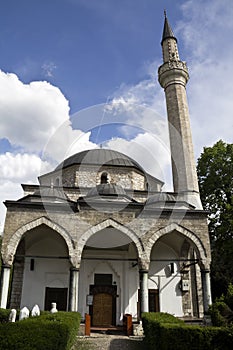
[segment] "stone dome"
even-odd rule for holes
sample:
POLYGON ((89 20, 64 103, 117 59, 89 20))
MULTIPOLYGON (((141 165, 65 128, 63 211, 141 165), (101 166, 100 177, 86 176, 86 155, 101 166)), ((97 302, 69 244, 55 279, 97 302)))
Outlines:
POLYGON ((86 197, 106 196, 127 196, 126 192, 125 191, 121 186, 111 183, 103 183, 105 184, 100 184, 95 187, 94 187, 87 193, 86 197))
POLYGON ((108 165, 120 167, 120 166, 125 167, 133 167, 143 172, 143 168, 134 160, 128 156, 120 152, 108 149, 91 149, 93 150, 88 150, 77 153, 66 159, 62 162, 56 167, 55 171, 63 169, 73 165, 108 165))

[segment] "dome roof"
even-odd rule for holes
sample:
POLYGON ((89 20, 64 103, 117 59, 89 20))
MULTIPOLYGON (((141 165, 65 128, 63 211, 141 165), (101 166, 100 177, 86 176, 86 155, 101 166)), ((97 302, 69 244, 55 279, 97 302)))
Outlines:
POLYGON ((76 164, 78 165, 82 164, 83 165, 106 165, 117 166, 132 167, 136 168, 141 171, 143 171, 142 167, 135 161, 126 155, 116 151, 108 149, 93 149, 91 150, 83 151, 79 153, 75 154, 70 157, 66 159, 56 167, 55 171, 63 169, 76 164))
POLYGON ((127 196, 126 193, 122 187, 118 185, 109 183, 105 183, 107 184, 100 184, 93 188, 87 193, 86 197, 107 196, 127 196))

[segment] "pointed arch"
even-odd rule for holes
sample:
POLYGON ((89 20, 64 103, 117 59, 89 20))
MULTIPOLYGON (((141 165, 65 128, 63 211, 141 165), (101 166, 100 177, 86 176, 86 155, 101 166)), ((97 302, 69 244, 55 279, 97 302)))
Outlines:
POLYGON ((108 219, 92 227, 83 234, 80 238, 78 242, 78 255, 81 260, 81 258, 83 249, 87 242, 89 238, 90 238, 96 233, 106 228, 111 227, 112 227, 118 230, 128 236, 131 240, 131 241, 135 243, 136 249, 137 249, 138 257, 142 257, 144 253, 144 248, 142 243, 139 237, 131 230, 127 227, 112 219, 108 219))
POLYGON ((15 254, 19 243, 25 233, 44 224, 45 225, 55 231, 62 236, 66 243, 68 248, 69 256, 72 257, 74 256, 74 244, 71 237, 64 228, 57 224, 53 222, 47 218, 43 216, 24 225, 17 230, 12 236, 7 245, 5 250, 2 251, 2 256, 4 263, 12 265, 14 258, 15 254))
POLYGON ((193 232, 181 226, 176 223, 173 223, 155 232, 152 236, 148 242, 148 246, 147 246, 150 252, 149 254, 150 254, 153 247, 157 240, 167 234, 175 231, 179 233, 185 237, 190 241, 193 243, 202 262, 205 263, 207 259, 207 255, 206 250, 202 242, 198 236, 193 232))

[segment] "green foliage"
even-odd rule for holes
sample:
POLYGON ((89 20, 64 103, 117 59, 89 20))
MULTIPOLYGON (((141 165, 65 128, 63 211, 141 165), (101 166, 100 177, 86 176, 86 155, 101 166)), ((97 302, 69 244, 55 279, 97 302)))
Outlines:
POLYGON ((212 323, 215 326, 226 326, 233 325, 233 285, 230 283, 228 287, 226 295, 222 294, 220 298, 217 298, 213 304, 209 307, 209 314, 211 315, 212 323))
POLYGON ((38 317, 33 317, 14 323, 6 323, 0 325, 0 350, 42 350, 69 350, 74 343, 79 327, 81 318, 79 313, 72 312, 57 312, 59 313, 51 314, 45 313, 38 317))
POLYGON ((152 320, 159 323, 170 323, 175 324, 173 323, 180 324, 184 325, 184 321, 183 321, 172 315, 168 313, 158 312, 152 312, 143 314, 144 319, 152 320))
POLYGON ((201 197, 204 209, 210 211, 209 220, 209 227, 212 252, 212 289, 214 297, 219 297, 223 292, 225 295, 228 284, 233 280, 233 271, 230 257, 232 256, 233 252, 233 175, 233 144, 227 144, 220 140, 212 147, 205 147, 203 152, 198 160, 197 170, 201 197))
POLYGON ((230 349, 233 343, 233 328, 206 327, 198 326, 187 326, 184 322, 177 319, 171 315, 156 313, 146 313, 142 315, 144 331, 148 350, 190 350, 226 350, 230 349))
POLYGON ((8 321, 10 313, 10 310, 8 309, 4 309, 0 308, 0 324, 3 323, 9 322, 8 321))
POLYGON ((231 308, 232 311, 233 309, 233 285, 231 282, 228 287, 227 292, 225 297, 225 301, 227 305, 231 308))
POLYGON ((233 185, 233 179, 232 175, 233 171, 233 144, 227 144, 220 140, 212 147, 205 147, 203 152, 198 160, 197 170, 198 174, 200 190, 202 202, 206 210, 210 210, 211 214, 210 221, 210 231, 212 239, 217 239, 220 235, 223 238, 232 237, 233 233, 232 227, 225 227, 225 231, 218 228, 224 223, 225 216, 232 207, 233 185))
POLYGON ((215 326, 219 326, 219 327, 223 326, 227 326, 231 321, 232 317, 232 312, 228 305, 223 301, 219 300, 215 302, 210 306, 209 311, 211 317, 212 323, 215 326))

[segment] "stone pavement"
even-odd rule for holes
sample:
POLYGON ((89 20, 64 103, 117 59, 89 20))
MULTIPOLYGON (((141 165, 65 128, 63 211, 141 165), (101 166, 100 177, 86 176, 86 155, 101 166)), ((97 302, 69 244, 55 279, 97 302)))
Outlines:
POLYGON ((91 337, 78 337, 76 346, 71 350, 145 350, 144 342, 142 337, 136 337, 134 336, 130 337, 123 335, 117 335, 95 334, 91 334, 91 337))

